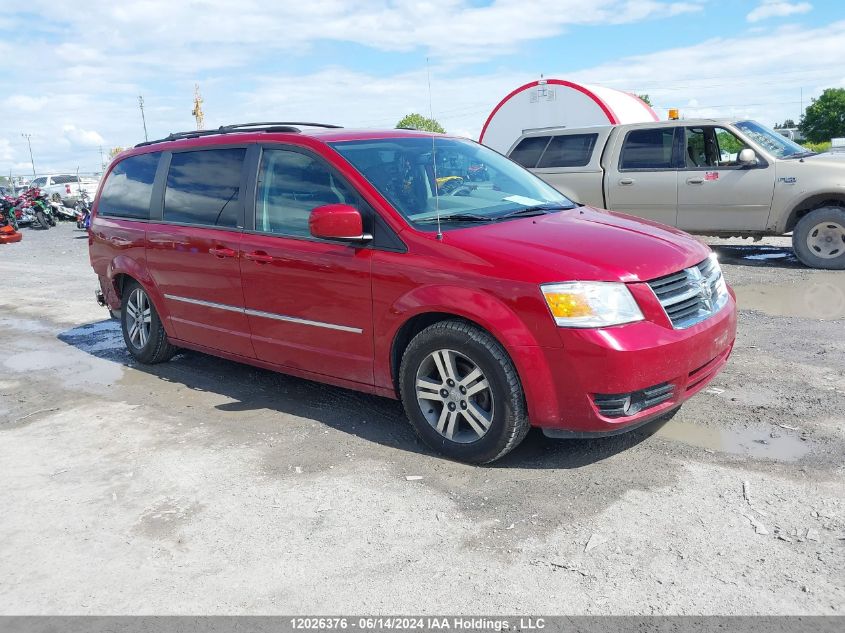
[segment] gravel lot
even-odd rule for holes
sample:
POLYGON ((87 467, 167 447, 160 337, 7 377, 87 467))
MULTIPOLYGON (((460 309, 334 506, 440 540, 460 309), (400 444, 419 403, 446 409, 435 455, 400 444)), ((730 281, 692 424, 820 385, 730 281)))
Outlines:
POLYGON ((533 430, 523 446, 490 468, 473 467, 442 460, 417 443, 396 402, 304 381, 190 352, 156 367, 137 366, 125 350, 117 324, 93 301, 95 278, 88 264, 86 236, 68 223, 47 231, 25 230, 21 244, 0 247, 0 327, 3 352, 0 363, 0 614, 262 613, 845 614, 845 274, 808 270, 796 262, 784 240, 714 242, 741 303, 740 331, 734 354, 725 371, 670 421, 607 440, 552 441, 533 430))

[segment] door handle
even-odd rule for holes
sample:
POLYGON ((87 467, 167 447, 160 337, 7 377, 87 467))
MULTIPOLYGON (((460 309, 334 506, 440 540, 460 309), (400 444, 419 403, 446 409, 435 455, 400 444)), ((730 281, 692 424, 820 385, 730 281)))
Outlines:
POLYGON ((623 178, 619 180, 619 184, 622 185, 630 185, 634 184, 634 179, 630 178, 623 178))
POLYGON ((275 258, 265 252, 261 251, 257 251, 243 255, 244 258, 249 260, 254 261, 259 264, 265 264, 273 262, 275 258))
POLYGON ((216 246, 209 249, 209 253, 219 258, 233 257, 237 257, 237 251, 233 249, 219 246, 216 246))
POLYGON ((703 184, 704 180, 702 177, 691 177, 685 181, 689 184, 703 184))

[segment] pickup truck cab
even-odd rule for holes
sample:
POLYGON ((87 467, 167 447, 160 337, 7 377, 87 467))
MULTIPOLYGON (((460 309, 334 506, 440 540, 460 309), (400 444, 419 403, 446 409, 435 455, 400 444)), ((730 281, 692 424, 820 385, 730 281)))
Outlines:
POLYGON ((845 156, 829 153, 817 155, 753 120, 695 119, 575 128, 562 128, 527 131, 513 144, 507 155, 536 174, 570 198, 584 204, 628 213, 697 234, 751 237, 791 234, 795 253, 809 267, 845 270, 845 156))
POLYGON ((29 188, 38 188, 50 198, 56 193, 66 207, 73 207, 79 200, 82 192, 86 192, 92 200, 99 186, 99 180, 95 178, 64 174, 51 174, 37 177, 30 182, 29 188))
POLYGON ((183 133, 137 146, 113 159, 93 208, 89 239, 91 263, 99 279, 98 301, 119 313, 126 347, 138 362, 157 364, 184 347, 316 381, 400 399, 415 430, 430 447, 458 460, 489 463, 516 447, 532 425, 555 437, 607 435, 627 431, 674 410, 707 385, 726 363, 736 336, 735 300, 711 251, 695 238, 667 226, 577 205, 521 167, 492 150, 468 140, 405 130, 351 131, 328 125, 278 123, 232 125, 211 131, 183 133))

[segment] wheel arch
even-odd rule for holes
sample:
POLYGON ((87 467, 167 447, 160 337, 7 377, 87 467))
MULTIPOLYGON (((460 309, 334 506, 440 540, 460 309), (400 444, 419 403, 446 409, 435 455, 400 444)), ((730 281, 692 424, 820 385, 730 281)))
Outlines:
POLYGON ((827 193, 815 194, 805 198, 793 205, 792 209, 781 232, 785 233, 793 230, 799 221, 810 212, 816 209, 828 206, 836 206, 845 207, 845 192, 829 192, 827 193))
POLYGON ((106 272, 108 280, 114 290, 116 296, 120 301, 117 306, 109 306, 118 309, 122 303, 124 288, 129 281, 135 281, 145 290, 169 334, 169 314, 162 296, 146 267, 133 258, 127 257, 115 257, 110 263, 106 272))
POLYGON ((460 287, 438 288, 427 287, 418 289, 394 304, 388 312, 398 316, 392 327, 384 327, 390 334, 384 340, 390 344, 386 349, 376 349, 377 357, 386 359, 387 363, 376 362, 377 382, 393 391, 398 397, 399 389, 398 380, 402 356, 413 337, 425 328, 443 320, 460 320, 475 326, 491 335, 503 348, 514 365, 525 396, 530 418, 547 419, 557 407, 557 398, 551 373, 545 359, 543 343, 549 348, 548 341, 540 341, 533 330, 505 304, 488 293, 460 287), (476 310, 471 313, 461 306, 472 305, 476 310))

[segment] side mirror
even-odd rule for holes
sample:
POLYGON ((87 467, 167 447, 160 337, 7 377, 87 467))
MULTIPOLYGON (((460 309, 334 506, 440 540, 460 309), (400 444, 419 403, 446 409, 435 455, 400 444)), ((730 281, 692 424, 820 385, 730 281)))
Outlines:
POLYGON ((743 166, 752 166, 756 165, 758 161, 755 152, 749 148, 745 148, 739 152, 737 159, 738 163, 743 166))
POLYGON ((329 204, 312 209, 309 218, 309 227, 311 235, 318 238, 351 241, 367 241, 372 240, 372 236, 363 232, 363 223, 361 214, 355 207, 345 204, 329 204))

